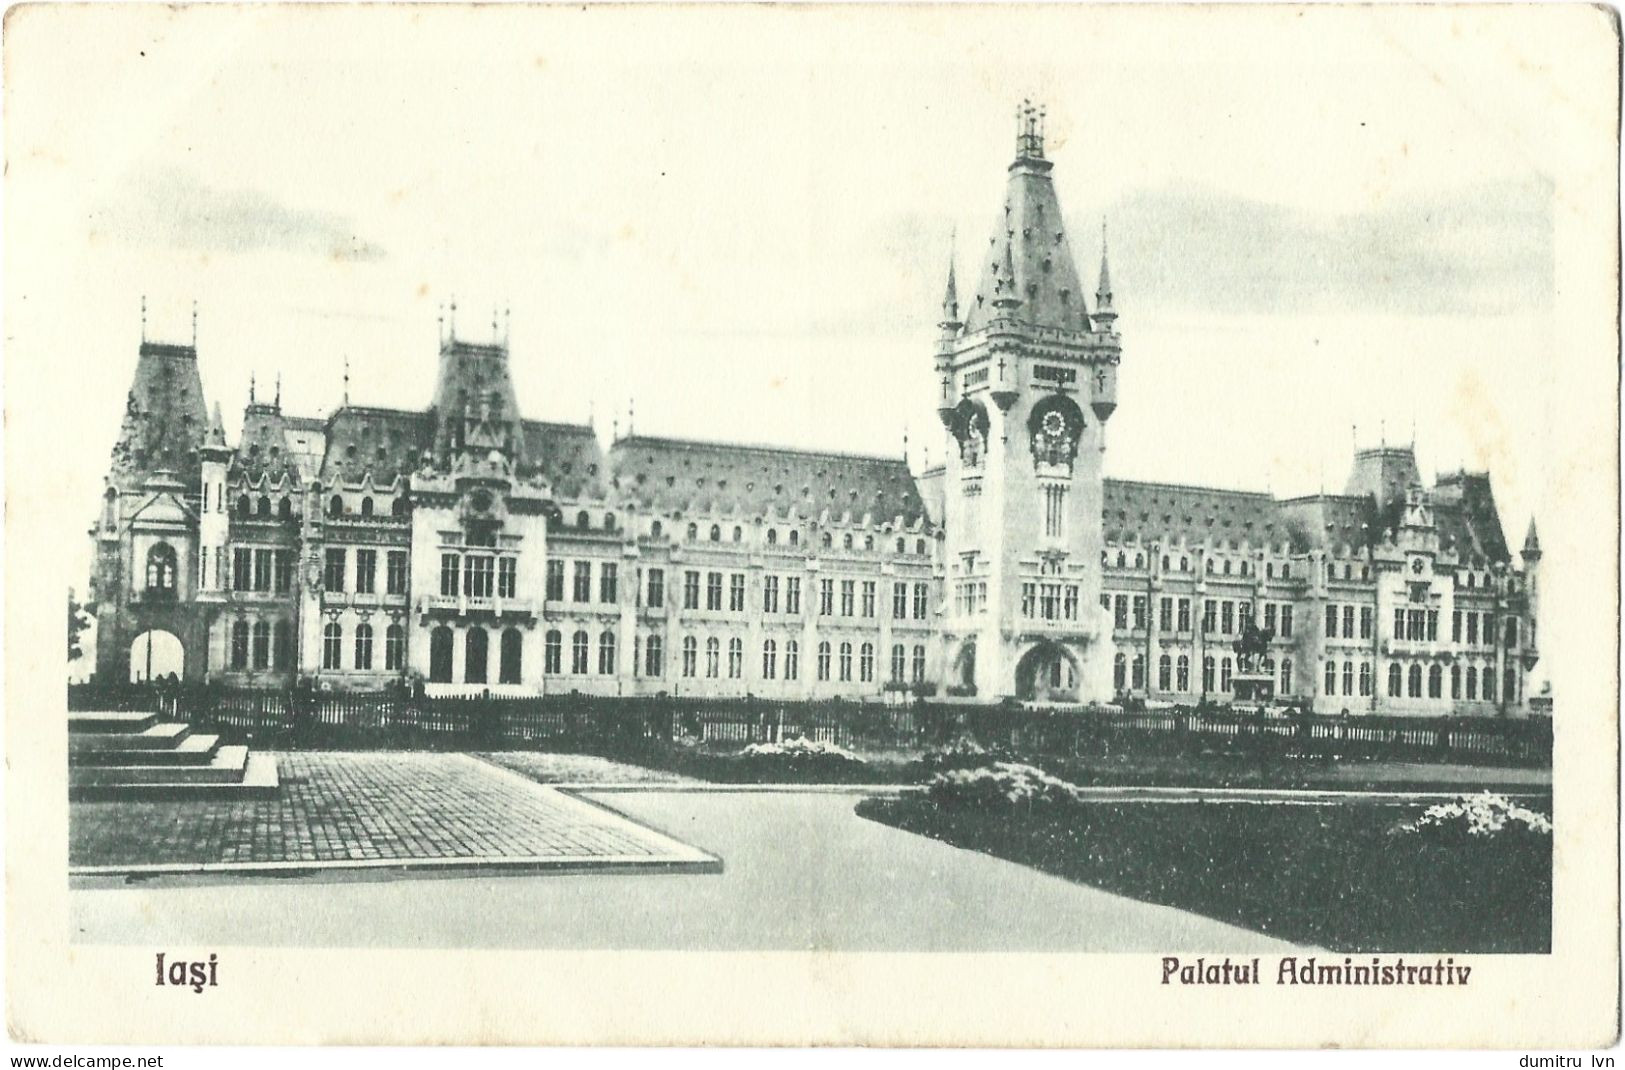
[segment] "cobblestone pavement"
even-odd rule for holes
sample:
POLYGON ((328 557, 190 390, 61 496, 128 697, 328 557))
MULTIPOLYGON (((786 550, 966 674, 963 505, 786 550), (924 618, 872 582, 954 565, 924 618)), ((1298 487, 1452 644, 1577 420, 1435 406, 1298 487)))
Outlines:
POLYGON ((702 782, 675 773, 614 761, 596 756, 525 751, 487 752, 478 756, 541 783, 580 784, 698 784, 702 782))
POLYGON ((70 860, 73 867, 285 863, 369 863, 457 859, 590 861, 600 859, 666 861, 683 846, 630 820, 530 782, 465 754, 300 752, 276 754, 282 787, 276 798, 73 802, 70 814, 70 860))

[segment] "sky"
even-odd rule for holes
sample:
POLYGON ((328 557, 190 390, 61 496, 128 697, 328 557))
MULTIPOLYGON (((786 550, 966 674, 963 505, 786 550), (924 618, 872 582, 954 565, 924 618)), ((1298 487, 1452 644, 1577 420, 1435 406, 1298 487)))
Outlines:
POLYGON ((930 361, 949 257, 966 285, 1001 204, 1020 100, 1044 103, 1056 185, 1086 289, 1093 291, 1105 220, 1124 357, 1105 461, 1107 475, 1299 494, 1342 490, 1354 446, 1415 441, 1423 472, 1488 468, 1512 545, 1541 506, 1550 415, 1542 369, 1553 360, 1554 228, 1565 207, 1543 165, 1555 92, 1539 71, 1563 60, 1462 9, 1411 11, 1402 23, 1375 9, 959 8, 517 9, 433 8, 13 8, 7 26, 8 349, 12 360, 48 361, 59 384, 61 490, 91 521, 136 358, 144 294, 149 338, 186 341, 195 300, 202 382, 234 437, 253 376, 264 399, 279 374, 284 410, 320 416, 339 404, 347 364, 351 403, 422 409, 433 387, 439 307, 455 298, 460 336, 489 338, 494 309, 509 309, 512 373, 526 417, 580 421, 646 433, 900 455, 919 466, 943 456, 930 361))

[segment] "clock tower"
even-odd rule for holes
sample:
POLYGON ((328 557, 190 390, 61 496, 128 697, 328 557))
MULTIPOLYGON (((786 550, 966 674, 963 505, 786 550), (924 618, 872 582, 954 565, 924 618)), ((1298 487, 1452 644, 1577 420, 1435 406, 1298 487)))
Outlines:
POLYGON ((1111 619, 1100 606, 1102 534, 1102 467, 1105 425, 1114 409, 1121 351, 1103 240, 1100 274, 1092 313, 1077 273, 1045 152, 1043 110, 1026 103, 1018 110, 1016 158, 1009 168, 1005 198, 987 243, 976 249, 979 283, 961 310, 954 268, 950 265, 935 361, 939 392, 938 411, 948 437, 944 497, 946 608, 944 620, 948 694, 985 701, 1004 699, 1068 702, 1106 701, 1111 697, 1111 619))

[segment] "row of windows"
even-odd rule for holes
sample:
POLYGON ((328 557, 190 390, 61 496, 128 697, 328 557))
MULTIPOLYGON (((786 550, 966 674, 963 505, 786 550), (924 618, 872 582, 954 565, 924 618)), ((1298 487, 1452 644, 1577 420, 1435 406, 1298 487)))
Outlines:
MULTIPOLYGON (((324 670, 337 671, 347 669, 371 672, 374 668, 374 628, 365 622, 357 626, 349 645, 352 655, 347 665, 345 659, 346 644, 343 626, 337 622, 330 622, 323 627, 322 666, 324 670)), ((391 624, 385 629, 383 667, 385 671, 397 672, 403 670, 405 663, 405 630, 400 624, 391 624)), ((481 673, 478 682, 484 682, 483 669, 483 630, 473 629, 470 635, 479 630, 481 637, 481 673)), ((443 679, 450 680, 448 659, 447 675, 443 679)), ((449 638, 449 629, 436 629, 445 632, 449 638)))
MULTIPOLYGON (((1254 611, 1253 603, 1249 601, 1206 599, 1203 604, 1202 631, 1206 634, 1233 635, 1244 630, 1254 611)), ((1102 594, 1101 605, 1113 612, 1114 628, 1120 630, 1134 629, 1145 630, 1148 626, 1149 597, 1144 595, 1102 594)), ((1159 600, 1159 631, 1183 633, 1191 631, 1192 599, 1164 597, 1159 600)), ((1263 627, 1284 639, 1293 637, 1293 607, 1289 604, 1263 603, 1263 627)))
MULTIPOLYGON (((343 497, 335 494, 328 500, 327 515, 331 517, 343 516, 350 511, 343 497)), ((410 504, 406 498, 398 497, 392 500, 390 507, 390 515, 397 517, 409 516, 410 504)), ((374 499, 370 496, 364 496, 360 502, 355 514, 365 517, 377 515, 374 499)), ((247 502, 245 497, 239 499, 239 510, 247 502)), ((288 501, 284 498, 284 508, 288 501)), ((289 515, 285 510, 284 517, 289 515)))
MULTIPOLYGON (((1176 657, 1163 653, 1157 662, 1157 689, 1164 692, 1190 692, 1190 657, 1181 653, 1176 657)), ((1146 659, 1144 654, 1135 654, 1132 659, 1120 652, 1114 656, 1114 687, 1117 692, 1146 689, 1146 659)), ((1230 657, 1215 658, 1208 655, 1202 662, 1201 691, 1205 693, 1217 690, 1227 692, 1232 688, 1234 663, 1230 657)), ((1280 662, 1279 694, 1291 693, 1293 668, 1291 658, 1285 658, 1280 662)), ((1274 659, 1265 658, 1260 661, 1260 671, 1274 678, 1276 670, 1274 659)))
MULTIPOLYGON (((1438 664, 1430 665, 1425 672, 1421 664, 1413 663, 1406 667, 1397 662, 1391 662, 1387 672, 1387 692, 1389 697, 1423 698, 1425 681, 1425 697, 1436 700, 1444 697, 1444 669, 1438 664)), ((1496 702, 1496 678, 1493 668, 1454 664, 1449 669, 1449 698, 1496 702)), ((1519 678, 1515 668, 1509 666, 1504 673, 1504 696, 1507 702, 1518 702, 1519 678)), ((1336 694, 1337 664, 1329 661, 1326 667, 1325 694, 1336 694)), ((1360 696, 1369 695, 1370 665, 1362 665, 1360 671, 1360 696)), ((1345 661, 1342 671, 1345 695, 1351 694, 1352 666, 1345 661)))
MULTIPOLYGON (((570 577, 571 601, 578 603, 591 603, 594 599, 593 562, 581 560, 568 563, 570 567, 567 574, 567 563, 560 560, 548 560, 546 568, 545 598, 550 601, 563 601, 565 597, 566 577, 570 577)), ((597 600, 606 603, 616 603, 619 597, 618 566, 613 562, 599 562, 597 600)), ((663 604, 663 575, 660 569, 651 569, 651 605, 657 606, 663 604)), ((447 554, 442 558, 454 558, 459 555, 447 554)))
MULTIPOLYGON (((1374 624, 1374 609, 1369 606, 1360 606, 1329 604, 1325 607, 1324 632, 1326 638, 1340 637, 1347 639, 1355 638, 1356 609, 1358 609, 1358 637, 1362 639, 1372 639, 1374 624)), ((1436 631, 1436 612, 1433 616, 1434 627, 1436 631)))
MULTIPOLYGON (((701 540, 701 529, 699 523, 689 522, 686 531, 686 542, 697 542, 701 540)), ((717 543, 723 541, 723 527, 714 523, 709 529, 706 541, 717 543)), ((764 540, 766 545, 773 546, 779 543, 779 528, 769 527, 765 530, 764 540)), ((856 549, 858 545, 854 533, 848 532, 841 536, 841 547, 846 550, 856 549)), ((913 553, 923 556, 928 553, 928 541, 924 538, 916 538, 913 543, 913 553)), ((909 544, 906 538, 900 536, 895 538, 893 545, 894 552, 901 555, 907 553, 909 544)), ((873 551, 876 547, 876 536, 871 533, 862 536, 862 550, 873 551)), ((745 529, 738 524, 731 527, 731 543, 742 543, 745 529)), ((800 545, 800 530, 792 528, 787 532, 787 544, 793 547, 800 545)), ((825 530, 821 535, 821 548, 830 549, 834 547, 834 534, 825 530)), ((652 537, 659 538, 663 532, 661 521, 652 521, 650 532, 652 537)))
POLYGON ((233 621, 230 639, 229 665, 231 669, 241 671, 251 667, 256 670, 276 669, 285 670, 290 667, 293 657, 292 625, 286 620, 278 620, 273 623, 267 620, 258 620, 251 623, 246 618, 233 621))
MULTIPOLYGON (((330 547, 325 550, 323 578, 325 590, 343 593, 352 579, 354 592, 365 594, 377 593, 379 551, 371 548, 359 548, 355 550, 353 575, 349 570, 350 554, 348 548, 330 547)), ((384 580, 386 593, 398 595, 407 593, 409 570, 409 558, 407 550, 387 550, 385 558, 386 564, 384 580)), ((243 549, 239 548, 234 567, 241 569, 243 549)))
MULTIPOLYGON (((840 682, 852 682, 855 652, 857 680, 864 683, 874 683, 876 650, 874 643, 865 642, 855 648, 849 641, 836 645, 823 640, 816 649, 815 671, 818 681, 830 681, 833 672, 840 682)), ((799 642, 793 639, 784 641, 781 662, 779 640, 768 638, 761 645, 761 680, 778 680, 782 664, 783 680, 794 681, 799 678, 799 642)), ((889 669, 891 682, 902 683, 911 678, 914 683, 924 682, 926 669, 926 647, 915 644, 911 653, 903 643, 892 646, 889 669)), ((701 676, 701 644, 696 636, 685 636, 682 642, 681 673, 686 679, 701 676)), ((721 678, 723 669, 721 641, 714 636, 704 640, 703 677, 711 679, 721 678)), ((735 637, 727 641, 726 675, 730 679, 740 679, 743 674, 744 645, 742 639, 735 637)))
POLYGON ((466 597, 487 598, 493 597, 514 598, 517 594, 517 558, 512 556, 495 556, 491 554, 454 552, 441 554, 440 594, 445 597, 455 597, 460 593, 466 597))
MULTIPOLYGON (((1079 587, 1074 584, 1023 582, 1021 610, 1023 616, 1029 618, 1037 617, 1044 620, 1076 620, 1078 615, 1079 587)), ((985 609, 985 584, 983 593, 985 609)))
MULTIPOLYGON (((1236 575, 1247 577, 1256 575, 1256 567, 1248 560, 1233 561, 1227 558, 1220 562, 1210 557, 1205 560, 1205 572, 1209 575, 1236 575)), ((1120 549, 1115 555, 1115 566, 1120 569, 1132 568, 1142 570, 1146 568, 1147 556, 1143 551, 1135 552, 1131 559, 1126 551, 1120 549)), ((1172 555, 1164 554, 1161 558, 1161 572, 1166 573, 1177 572, 1188 573, 1192 571, 1189 555, 1180 555, 1176 560, 1172 555)), ((1266 562, 1264 576, 1268 579, 1280 578, 1291 579, 1291 563, 1281 562, 1278 571, 1275 562, 1266 562)), ((1108 566, 1113 563, 1109 551, 1102 550, 1102 566, 1108 566)))

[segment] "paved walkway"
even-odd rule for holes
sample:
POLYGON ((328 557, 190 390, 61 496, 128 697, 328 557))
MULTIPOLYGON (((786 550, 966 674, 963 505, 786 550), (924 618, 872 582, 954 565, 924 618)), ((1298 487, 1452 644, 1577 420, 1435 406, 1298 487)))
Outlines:
POLYGON ((527 751, 499 751, 479 754, 481 758, 514 771, 540 783, 554 784, 595 785, 645 784, 649 785, 698 784, 703 782, 674 773, 616 761, 591 755, 527 751))
POLYGON ((598 800, 724 859, 723 872, 637 875, 469 876, 454 879, 337 881, 309 877, 272 882, 233 879, 225 896, 219 878, 172 878, 131 886, 103 879, 77 880, 70 902, 74 939, 87 942, 190 946, 222 945, 610 949, 931 951, 1270 952, 1288 946, 1272 938, 1176 909, 1139 902, 858 818, 851 796, 828 794, 603 793, 598 800))
POLYGON ((495 864, 669 864, 706 861, 701 854, 608 811, 534 783, 519 775, 466 755, 434 753, 335 753, 277 754, 282 788, 274 798, 75 802, 70 809, 70 862, 77 874, 110 867, 147 873, 182 867, 258 867, 270 869, 317 865, 377 866, 487 862, 495 864))

